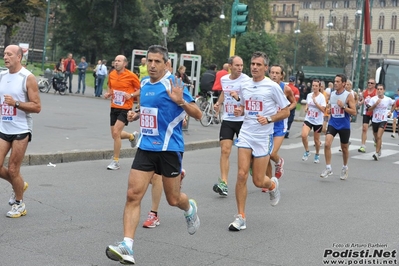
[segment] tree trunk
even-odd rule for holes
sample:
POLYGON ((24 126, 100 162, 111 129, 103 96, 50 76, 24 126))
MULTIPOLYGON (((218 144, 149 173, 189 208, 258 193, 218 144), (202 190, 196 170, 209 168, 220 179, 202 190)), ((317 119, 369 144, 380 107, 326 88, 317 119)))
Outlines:
POLYGON ((12 34, 13 26, 10 26, 6 25, 6 30, 4 36, 4 49, 9 45, 11 44, 11 38, 12 34))

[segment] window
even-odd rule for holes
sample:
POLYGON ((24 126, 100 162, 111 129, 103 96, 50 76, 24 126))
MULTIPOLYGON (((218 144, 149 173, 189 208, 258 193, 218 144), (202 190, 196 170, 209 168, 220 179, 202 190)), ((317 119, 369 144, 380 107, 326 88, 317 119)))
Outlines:
POLYGON ((377 29, 384 29, 384 25, 385 17, 383 14, 380 14, 379 21, 379 28, 377 29))
POLYGON ((304 22, 308 23, 309 21, 309 16, 308 15, 304 15, 303 22, 304 22))
POLYGON ((345 15, 343 17, 343 23, 342 28, 344 29, 348 29, 348 17, 349 16, 345 15))
POLYGON ((338 8, 338 1, 332 1, 332 8, 338 8))
POLYGON ((380 0, 380 7, 385 7, 386 5, 385 0, 380 0))
POLYGON ((395 14, 392 15, 391 25, 391 29, 395 30, 396 28, 397 30, 397 15, 395 14))
POLYGON ((273 6, 273 13, 277 12, 277 6, 275 3, 273 6))
POLYGON ((390 40, 389 53, 390 55, 394 55, 395 53, 395 42, 394 38, 391 38, 390 40))
POLYGON ((392 0, 392 5, 393 7, 397 7, 398 5, 398 0, 392 0))
POLYGON ((335 23, 337 23, 337 19, 336 16, 332 16, 331 21, 333 23, 333 27, 334 27, 338 24, 335 23))
POLYGON ((382 54, 382 50, 383 42, 381 38, 380 37, 377 41, 377 54, 382 54))
POLYGON ((325 9, 325 3, 326 2, 322 1, 320 3, 320 9, 325 9))
POLYGON ((349 8, 350 6, 350 1, 349 0, 345 0, 344 3, 344 8, 349 8))
POLYGON ((319 18, 319 29, 323 29, 324 27, 324 17, 322 14, 319 18))
POLYGON ((311 9, 312 7, 311 2, 303 2, 303 9, 311 9))
POLYGON ((295 8, 295 4, 292 4, 291 10, 292 8, 291 12, 292 10, 292 15, 295 15, 295 10, 296 12, 295 8))
POLYGON ((287 4, 283 4, 283 15, 286 15, 287 14, 286 5, 287 4))

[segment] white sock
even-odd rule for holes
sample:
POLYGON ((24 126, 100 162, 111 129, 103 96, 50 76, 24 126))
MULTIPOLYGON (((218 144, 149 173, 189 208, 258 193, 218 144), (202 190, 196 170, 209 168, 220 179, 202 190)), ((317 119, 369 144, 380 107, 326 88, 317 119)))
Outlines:
POLYGON ((133 244, 134 240, 128 237, 124 237, 124 241, 128 247, 132 250, 133 250, 133 244))
POLYGON ((332 169, 331 165, 326 165, 326 168, 330 170, 332 169))
POLYGON ((187 216, 191 215, 193 211, 193 208, 191 204, 190 203, 190 207, 187 211, 186 210, 184 214, 187 216))
POLYGON ((347 165, 343 165, 342 169, 343 168, 344 169, 348 169, 348 166, 347 165))

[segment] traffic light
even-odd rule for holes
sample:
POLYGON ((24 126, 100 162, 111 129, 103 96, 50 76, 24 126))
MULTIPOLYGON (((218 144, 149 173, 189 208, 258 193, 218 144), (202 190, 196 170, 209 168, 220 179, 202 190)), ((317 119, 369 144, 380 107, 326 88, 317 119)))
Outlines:
POLYGON ((232 9, 232 13, 231 32, 231 36, 234 37, 247 31, 248 11, 248 6, 245 4, 235 1, 233 4, 232 9))

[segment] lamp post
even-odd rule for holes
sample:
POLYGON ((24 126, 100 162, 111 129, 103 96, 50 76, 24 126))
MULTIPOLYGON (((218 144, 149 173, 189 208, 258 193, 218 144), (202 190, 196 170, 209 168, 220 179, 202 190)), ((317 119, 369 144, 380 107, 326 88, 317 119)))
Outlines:
POLYGON ((162 32, 164 35, 164 45, 166 49, 167 47, 167 39, 168 27, 169 23, 168 19, 163 19, 165 20, 160 20, 159 25, 161 28, 162 26, 162 32))
MULTIPOLYGON (((356 18, 355 25, 355 36, 353 46, 353 58, 351 70, 351 79, 353 82, 354 78, 354 75, 355 67, 357 60, 357 44, 358 40, 357 39, 357 35, 360 23, 360 20, 362 12, 361 10, 357 10, 355 14, 355 20, 356 18)), ((353 88, 356 89, 357 91, 357 88, 353 88)))
POLYGON ((329 21, 327 25, 326 26, 328 27, 328 31, 327 46, 326 52, 325 67, 328 67, 328 61, 330 40, 330 29, 334 26, 331 20, 332 18, 331 14, 333 10, 334 9, 330 9, 329 21))
POLYGON ((42 57, 42 61, 41 70, 44 71, 44 64, 46 53, 47 38, 48 26, 49 12, 50 4, 50 0, 46 0, 47 4, 46 18, 45 24, 44 41, 42 57))
POLYGON ((293 73, 293 75, 297 75, 295 74, 296 66, 297 49, 298 47, 298 36, 301 31, 300 30, 300 21, 298 18, 297 28, 294 32, 294 33, 296 36, 295 46, 294 55, 293 73))

